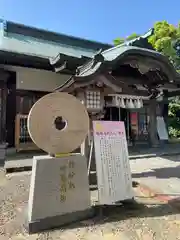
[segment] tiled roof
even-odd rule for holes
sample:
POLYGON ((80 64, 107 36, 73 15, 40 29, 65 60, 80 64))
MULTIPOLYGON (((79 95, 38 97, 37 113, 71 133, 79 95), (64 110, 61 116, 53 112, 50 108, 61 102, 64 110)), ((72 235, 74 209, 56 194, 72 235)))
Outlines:
POLYGON ((112 45, 110 45, 96 42, 65 35, 51 32, 44 30, 26 26, 10 22, 1 23, 0 40, 0 50, 18 53, 25 54, 32 56, 36 56, 46 58, 50 58, 55 57, 59 53, 60 53, 75 57, 79 57, 82 55, 86 57, 92 57, 95 52, 100 48, 106 49, 112 45))
POLYGON ((76 87, 81 86, 85 83, 91 84, 95 78, 97 74, 107 76, 102 78, 103 82, 108 80, 112 84, 118 87, 120 86, 128 86, 126 80, 122 78, 121 82, 116 79, 110 72, 115 68, 121 65, 128 64, 132 64, 132 68, 137 68, 139 71, 139 84, 143 85, 147 85, 147 90, 150 91, 150 95, 152 95, 154 90, 159 87, 157 85, 162 85, 173 82, 176 84, 180 82, 180 78, 176 71, 174 67, 170 62, 168 58, 161 54, 153 50, 131 46, 122 46, 120 45, 109 49, 105 51, 100 51, 95 55, 88 61, 83 65, 77 68, 76 74, 73 76, 65 83, 58 88, 59 91, 62 91, 68 88, 72 85, 75 84, 76 87))

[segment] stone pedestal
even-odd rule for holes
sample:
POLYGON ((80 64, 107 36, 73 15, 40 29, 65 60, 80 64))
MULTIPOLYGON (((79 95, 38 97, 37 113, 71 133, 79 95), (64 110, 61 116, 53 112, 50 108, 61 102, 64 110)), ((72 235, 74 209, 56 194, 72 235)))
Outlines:
POLYGON ((29 233, 34 233, 40 231, 62 226, 70 223, 88 218, 94 215, 91 205, 89 186, 87 172, 87 161, 85 157, 79 154, 58 158, 47 156, 34 157, 33 163, 31 180, 28 207, 28 213, 27 226, 29 233))

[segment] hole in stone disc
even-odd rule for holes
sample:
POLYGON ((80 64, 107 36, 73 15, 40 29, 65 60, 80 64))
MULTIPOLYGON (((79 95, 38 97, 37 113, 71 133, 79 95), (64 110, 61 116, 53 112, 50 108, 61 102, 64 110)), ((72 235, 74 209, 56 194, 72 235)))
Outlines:
POLYGON ((55 128, 60 131, 61 130, 63 130, 67 125, 67 121, 65 120, 60 116, 56 117, 56 119, 54 121, 55 128))

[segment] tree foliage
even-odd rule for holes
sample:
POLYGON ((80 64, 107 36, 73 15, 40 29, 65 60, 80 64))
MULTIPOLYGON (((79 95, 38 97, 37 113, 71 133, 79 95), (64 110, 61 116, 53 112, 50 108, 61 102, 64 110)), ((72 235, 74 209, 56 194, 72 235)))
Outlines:
POLYGON ((171 100, 169 104, 169 113, 168 111, 169 119, 169 132, 170 136, 177 138, 179 138, 180 136, 180 101, 179 97, 173 97, 175 98, 171 100))
MULTIPOLYGON (((162 53, 169 58, 172 63, 173 63, 177 70, 180 70, 180 23, 176 26, 170 24, 166 21, 160 21, 155 23, 153 27, 154 29, 154 33, 148 40, 150 44, 154 47, 154 49, 162 53)), ((114 42, 114 46, 122 44, 126 41, 129 41, 134 39, 140 36, 140 35, 136 33, 132 33, 131 35, 125 38, 120 37, 115 39, 114 42)))
POLYGON ((179 50, 180 44, 180 24, 177 25, 179 26, 175 26, 171 24, 170 24, 166 21, 162 21, 160 22, 156 22, 154 25, 154 33, 148 40, 154 48, 156 50, 164 54, 164 55, 168 57, 175 67, 178 70, 180 66, 180 48, 179 50), (178 55, 179 53, 179 57, 178 55))
POLYGON ((114 41, 114 45, 116 46, 122 44, 126 41, 129 41, 134 39, 140 36, 139 34, 133 33, 132 34, 125 38, 116 38, 114 41))
POLYGON ((125 38, 115 38, 117 39, 113 39, 115 40, 113 41, 115 46, 122 44, 125 42, 125 38))

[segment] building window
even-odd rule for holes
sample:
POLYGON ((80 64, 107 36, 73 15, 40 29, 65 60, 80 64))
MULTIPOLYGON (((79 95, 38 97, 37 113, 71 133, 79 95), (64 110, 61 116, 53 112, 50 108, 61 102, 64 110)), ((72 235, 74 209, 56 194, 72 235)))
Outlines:
POLYGON ((86 108, 89 110, 93 110, 97 111, 98 109, 98 111, 102 109, 101 96, 101 92, 99 91, 95 91, 91 90, 93 91, 86 91, 86 108))
POLYGON ((38 99, 39 99, 47 93, 40 92, 26 91, 19 91, 18 93, 17 91, 16 104, 16 113, 21 114, 28 115, 31 108, 38 99))

